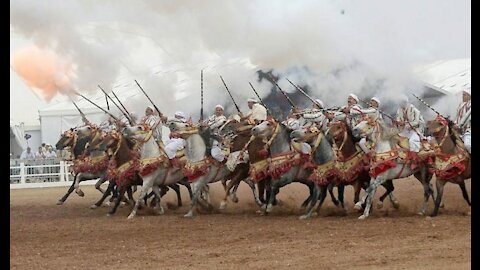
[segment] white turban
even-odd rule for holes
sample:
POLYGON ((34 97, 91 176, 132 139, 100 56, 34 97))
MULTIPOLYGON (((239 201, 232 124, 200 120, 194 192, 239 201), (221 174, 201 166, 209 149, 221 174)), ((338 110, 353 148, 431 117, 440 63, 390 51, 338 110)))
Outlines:
POLYGON ((179 117, 185 119, 186 117, 184 113, 180 111, 176 111, 178 112, 175 112, 174 116, 179 117))
POLYGON ((471 94, 471 87, 469 87, 465 89, 464 88, 463 92, 468 93, 470 96, 471 94))
POLYGON ((154 110, 153 106, 147 106, 147 109, 151 109, 154 113, 155 112, 155 108, 154 110))
POLYGON ((380 101, 378 97, 373 97, 370 99, 376 102, 377 102, 377 103, 380 107, 380 101))
POLYGON ((315 99, 316 103, 319 105, 320 105, 321 108, 324 108, 324 102, 323 104, 322 100, 318 99, 315 99))
POLYGON ((219 104, 215 106, 215 110, 217 108, 222 108, 220 109, 224 110, 224 107, 221 105, 219 104))
POLYGON ((349 93, 349 97, 352 97, 355 101, 356 99, 356 101, 358 104, 359 100, 357 96, 355 94, 351 93, 350 95, 349 93))
POLYGON ((252 102, 257 103, 259 102, 254 98, 250 98, 246 101, 248 102, 252 102))

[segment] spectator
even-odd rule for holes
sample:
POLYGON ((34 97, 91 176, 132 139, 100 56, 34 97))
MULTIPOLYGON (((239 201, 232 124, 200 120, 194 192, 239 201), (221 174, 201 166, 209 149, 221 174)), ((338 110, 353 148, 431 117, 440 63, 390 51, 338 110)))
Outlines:
POLYGON ((22 159, 27 159, 31 160, 35 159, 35 155, 32 151, 31 153, 31 148, 29 147, 27 147, 27 149, 23 151, 20 157, 22 159))
POLYGON ((45 156, 46 152, 42 150, 44 149, 41 145, 38 149, 37 153, 35 153, 35 157, 38 159, 42 159, 46 157, 45 156))
POLYGON ((48 145, 47 147, 47 151, 45 155, 46 158, 56 158, 57 156, 56 152, 53 150, 52 146, 48 145))

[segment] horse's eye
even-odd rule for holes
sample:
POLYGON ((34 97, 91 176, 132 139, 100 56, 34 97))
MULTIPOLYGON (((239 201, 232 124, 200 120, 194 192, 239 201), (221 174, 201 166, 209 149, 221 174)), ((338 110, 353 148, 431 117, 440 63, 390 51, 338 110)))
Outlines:
POLYGON ((87 129, 91 129, 92 128, 88 126, 87 129))
POLYGON ((265 124, 268 126, 271 124, 269 123, 265 124))

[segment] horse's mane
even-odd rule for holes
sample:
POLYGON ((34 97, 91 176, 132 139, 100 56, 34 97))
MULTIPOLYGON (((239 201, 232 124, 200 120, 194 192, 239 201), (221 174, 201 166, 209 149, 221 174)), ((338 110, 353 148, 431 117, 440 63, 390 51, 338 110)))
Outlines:
POLYGON ((450 117, 445 117, 446 120, 448 124, 448 126, 450 130, 450 135, 449 133, 451 140, 452 140, 454 145, 457 146, 457 140, 461 140, 462 139, 458 136, 458 132, 455 131, 455 127, 456 127, 455 123, 450 119, 448 118, 450 117))
POLYGON ((73 153, 75 157, 79 156, 84 153, 85 147, 85 146, 87 143, 91 138, 92 137, 88 136, 83 138, 78 139, 75 146, 73 150, 73 153))
POLYGON ((219 138, 213 134, 211 129, 208 127, 205 128, 201 128, 199 131, 199 134, 205 143, 206 149, 206 155, 210 156, 211 154, 211 150, 213 142, 212 139, 219 140, 221 139, 219 138))

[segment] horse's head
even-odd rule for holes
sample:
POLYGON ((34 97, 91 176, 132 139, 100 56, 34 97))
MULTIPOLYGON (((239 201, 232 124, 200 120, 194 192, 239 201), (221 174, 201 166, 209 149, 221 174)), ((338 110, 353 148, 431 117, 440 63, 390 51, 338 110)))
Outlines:
POLYGON ((55 146, 57 150, 62 150, 67 147, 72 147, 75 140, 75 136, 77 136, 75 133, 73 128, 71 128, 62 133, 60 138, 58 142, 57 142, 55 146))
POLYGON ((187 128, 191 127, 191 125, 187 123, 177 121, 169 120, 166 124, 169 128, 171 132, 176 132, 187 129, 187 128))
POLYGON ((346 123, 343 121, 333 121, 329 123, 329 133, 333 140, 337 141, 343 141, 348 132, 348 129, 346 123))
POLYGON ((74 130, 80 138, 84 138, 89 136, 93 136, 92 137, 96 134, 99 129, 97 126, 93 125, 85 125, 87 126, 78 127, 74 129, 74 130))
POLYGON ((352 135, 355 137, 365 137, 369 136, 374 132, 377 125, 376 120, 377 119, 369 116, 365 116, 352 130, 352 135))
POLYGON ((148 137, 152 135, 152 131, 150 127, 146 124, 139 124, 129 127, 125 127, 121 134, 123 134, 128 138, 130 138, 136 140, 144 141, 148 139, 148 137))
POLYGON ((430 135, 436 138, 442 138, 444 135, 448 126, 448 120, 439 115, 434 119, 426 122, 426 129, 425 131, 426 135, 430 135))
POLYGON ((278 123, 273 119, 270 118, 258 124, 251 129, 251 134, 256 137, 267 138, 273 135, 275 129, 279 123, 278 123))
POLYGON ((300 129, 295 130, 290 133, 290 138, 297 141, 303 141, 308 143, 312 142, 321 131, 321 130, 316 127, 317 126, 314 126, 310 127, 304 127, 300 129))
POLYGON ((107 133, 105 132, 99 132, 93 137, 91 141, 86 148, 87 152, 96 151, 105 151, 109 149, 113 149, 117 144, 120 138, 121 134, 117 131, 113 130, 113 131, 107 133))

